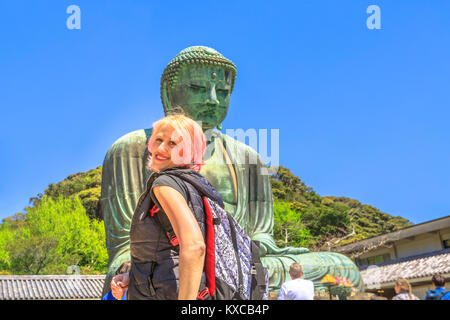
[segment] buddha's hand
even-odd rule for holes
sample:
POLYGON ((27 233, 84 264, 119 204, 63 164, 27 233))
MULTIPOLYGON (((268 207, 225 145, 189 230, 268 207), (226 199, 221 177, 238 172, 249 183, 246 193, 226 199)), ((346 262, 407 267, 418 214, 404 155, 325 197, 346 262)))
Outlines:
POLYGON ((121 300, 125 293, 128 287, 129 281, 129 273, 122 273, 124 274, 119 274, 113 277, 112 281, 111 282, 111 292, 115 299, 117 300, 121 300))
POLYGON ((282 248, 275 246, 270 243, 271 244, 262 243, 264 250, 263 249, 263 254, 260 255, 262 256, 275 255, 297 255, 307 253, 311 252, 310 251, 310 250, 306 248, 288 247, 284 247, 282 248))
POLYGON ((284 255, 286 254, 297 255, 310 252, 310 250, 306 248, 287 247, 281 248, 277 246, 271 234, 261 233, 253 236, 252 239, 258 241, 260 245, 260 256, 262 257, 272 255, 284 255))

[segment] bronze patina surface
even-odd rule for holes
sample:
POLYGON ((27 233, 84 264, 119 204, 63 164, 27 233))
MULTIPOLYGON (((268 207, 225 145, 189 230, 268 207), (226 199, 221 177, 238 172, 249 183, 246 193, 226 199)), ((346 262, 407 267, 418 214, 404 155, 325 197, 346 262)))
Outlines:
MULTIPOLYGON (((327 274, 348 278, 359 290, 363 290, 363 285, 358 268, 350 259, 343 255, 330 252, 311 252, 306 248, 278 248, 273 238, 273 198, 269 176, 260 170, 266 167, 255 150, 213 128, 221 128, 221 123, 226 117, 236 76, 236 68, 234 64, 212 48, 197 46, 184 49, 165 68, 161 82, 161 97, 165 114, 183 112, 195 120, 200 121, 208 140, 208 145, 201 173, 209 180, 223 198, 226 210, 230 212, 254 240, 260 241, 262 248, 262 262, 269 270, 270 290, 277 290, 284 281, 291 280, 288 273, 291 263, 300 262, 304 269, 304 278, 314 281, 316 286, 320 286, 320 280, 327 274)), ((151 129, 142 129, 127 134, 118 139, 109 149, 104 160, 102 178, 101 206, 106 230, 106 242, 109 255, 109 270, 105 283, 104 294, 108 291, 111 277, 123 262, 130 259, 129 250, 129 228, 134 209, 150 174, 146 166, 148 155, 146 144, 151 134, 151 129)))

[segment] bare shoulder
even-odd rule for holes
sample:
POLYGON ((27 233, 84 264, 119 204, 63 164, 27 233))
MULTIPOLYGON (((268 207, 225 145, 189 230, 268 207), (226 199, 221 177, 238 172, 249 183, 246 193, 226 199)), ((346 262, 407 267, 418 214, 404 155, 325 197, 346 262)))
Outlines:
POLYGON ((187 205, 186 201, 184 197, 180 192, 173 188, 169 186, 163 185, 159 185, 161 186, 157 186, 153 187, 153 191, 156 197, 162 205, 167 204, 165 203, 172 205, 170 206, 175 206, 181 204, 186 204, 187 207, 187 205))

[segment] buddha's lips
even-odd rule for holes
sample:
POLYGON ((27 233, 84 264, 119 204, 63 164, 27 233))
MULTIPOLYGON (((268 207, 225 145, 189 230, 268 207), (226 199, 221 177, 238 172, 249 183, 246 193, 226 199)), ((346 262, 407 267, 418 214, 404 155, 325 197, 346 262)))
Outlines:
POLYGON ((216 123, 219 118, 218 113, 217 115, 216 110, 211 109, 209 110, 204 110, 198 113, 196 117, 198 119, 200 119, 206 124, 216 123))
POLYGON ((215 117, 217 113, 217 107, 206 106, 197 114, 200 114, 204 116, 213 117, 215 117))

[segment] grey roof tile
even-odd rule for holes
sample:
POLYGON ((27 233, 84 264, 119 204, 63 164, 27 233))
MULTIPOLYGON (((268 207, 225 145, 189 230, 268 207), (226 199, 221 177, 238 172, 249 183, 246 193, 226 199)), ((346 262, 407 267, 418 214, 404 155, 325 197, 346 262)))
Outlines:
POLYGON ((370 285, 378 283, 383 283, 395 281, 399 277, 410 279, 425 277, 430 276, 436 273, 450 273, 450 249, 443 250, 432 252, 410 257, 401 258, 369 266, 365 266, 360 268, 361 275, 365 284, 370 285))
POLYGON ((80 275, 51 275, 47 276, 33 275, 26 275, 22 276, 15 275, 11 276, 0 276, 0 300, 16 300, 45 299, 100 299, 103 287, 105 276, 103 275, 98 276, 80 275))

